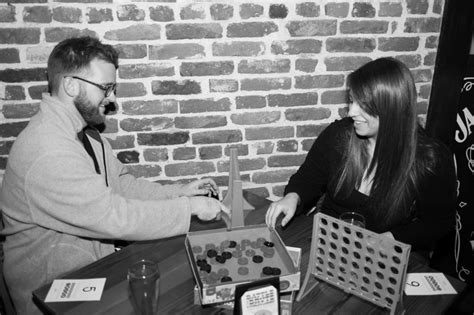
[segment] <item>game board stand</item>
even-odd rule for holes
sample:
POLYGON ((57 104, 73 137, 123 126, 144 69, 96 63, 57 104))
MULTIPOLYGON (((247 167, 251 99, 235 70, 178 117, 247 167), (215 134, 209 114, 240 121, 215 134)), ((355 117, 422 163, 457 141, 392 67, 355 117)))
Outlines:
POLYGON ((308 267, 304 281, 296 300, 299 301, 318 284, 317 280, 306 291, 309 281, 317 279, 332 284, 348 293, 358 296, 378 306, 389 309, 391 315, 403 313, 403 307, 402 298, 411 246, 321 213, 314 215, 312 242, 308 267))
POLYGON ((231 210, 231 214, 230 219, 232 228, 244 226, 244 219, 243 210, 252 210, 255 208, 243 197, 242 186, 242 182, 240 178, 240 173, 238 164, 238 160, 237 156, 238 150, 237 148, 230 148, 230 157, 229 176, 229 180, 227 193, 225 197, 222 202, 226 206, 231 210))

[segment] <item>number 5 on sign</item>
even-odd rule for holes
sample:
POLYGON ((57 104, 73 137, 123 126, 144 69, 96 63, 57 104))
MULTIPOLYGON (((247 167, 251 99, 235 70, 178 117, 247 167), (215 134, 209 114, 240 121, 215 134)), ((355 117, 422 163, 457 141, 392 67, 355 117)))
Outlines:
POLYGON ((79 301, 96 301, 100 300, 103 290, 105 284, 106 278, 97 278, 95 279, 60 279, 54 280, 48 293, 45 299, 45 302, 56 302, 79 301))

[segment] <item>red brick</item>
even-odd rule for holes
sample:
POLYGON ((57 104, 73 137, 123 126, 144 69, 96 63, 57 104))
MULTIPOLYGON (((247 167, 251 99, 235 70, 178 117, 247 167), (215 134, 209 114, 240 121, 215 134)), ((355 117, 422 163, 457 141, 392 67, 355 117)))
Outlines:
POLYGON ((298 59, 296 59, 295 64, 295 70, 301 71, 309 73, 314 72, 318 63, 318 59, 302 58, 298 59))
POLYGON ((273 90, 282 89, 286 90, 291 88, 291 79, 287 77, 282 77, 278 78, 267 78, 245 79, 241 79, 241 91, 260 91, 273 90))
POLYGON ((376 47, 376 43, 374 38, 351 38, 348 37, 344 38, 328 38, 326 41, 326 50, 329 52, 361 52, 359 53, 366 52, 370 52, 374 51, 376 47))
POLYGON ((81 30, 79 29, 68 27, 48 27, 44 29, 46 42, 58 42, 68 38, 74 37, 85 36, 98 37, 97 33, 88 29, 81 30))
POLYGON ((407 18, 404 25, 404 32, 409 33, 431 33, 440 31, 441 23, 441 18, 434 18, 431 17, 427 18, 407 18))
POLYGON ((334 20, 326 20, 320 19, 322 20, 302 21, 290 21, 286 26, 289 32, 292 37, 320 36, 328 36, 335 35, 337 31, 337 22, 334 20))
POLYGON ((156 95, 182 95, 197 94, 201 93, 201 88, 199 83, 191 80, 171 81, 152 81, 152 93, 156 95))
POLYGON ((272 107, 274 106, 285 107, 296 106, 313 105, 317 104, 318 100, 318 94, 315 92, 307 92, 309 93, 304 93, 282 94, 272 94, 268 95, 268 106, 272 107))
POLYGON ((437 48, 438 46, 438 42, 439 36, 428 36, 426 39, 425 48, 437 48))
POLYGON ((363 20, 361 21, 342 21, 340 24, 340 32, 343 34, 380 34, 387 33, 388 29, 389 22, 385 21, 371 21, 363 20))
POLYGON ((403 9, 402 4, 400 3, 385 2, 381 2, 380 5, 379 13, 378 15, 382 17, 399 17, 402 15, 403 9))
POLYGON ((268 158, 268 166, 271 167, 282 167, 297 166, 299 167, 303 162, 306 156, 306 154, 302 154, 304 155, 273 155, 268 158))
POLYGON ((9 119, 16 119, 29 118, 36 114, 39 108, 39 103, 27 103, 25 104, 4 104, 2 108, 2 111, 4 118, 9 119))
POLYGON ((221 25, 217 23, 194 23, 196 24, 188 23, 182 24, 166 24, 166 38, 171 40, 188 39, 216 38, 222 38, 223 34, 223 30, 221 25))
POLYGON ((425 66, 433 66, 435 65, 436 57, 436 52, 430 52, 425 56, 423 64, 425 66))
POLYGON ((325 8, 325 13, 327 16, 334 17, 342 18, 347 17, 349 10, 349 3, 342 3, 330 2, 325 5, 324 10, 325 8))
POLYGON ((14 142, 15 141, 0 141, 0 155, 8 155, 14 142))
POLYGON ((230 156, 230 149, 234 148, 237 149, 237 153, 239 157, 241 156, 245 156, 249 154, 248 145, 246 144, 233 144, 225 146, 224 151, 224 155, 226 156, 230 156))
MULTIPOLYGON (((117 41, 126 41, 149 40, 155 40, 160 39, 161 26, 154 24, 140 24, 136 25, 132 25, 127 27, 114 30, 107 31, 104 36, 105 39, 117 41)), ((145 50, 146 52, 146 45, 145 50)))
POLYGON ((161 167, 158 165, 128 165, 127 167, 129 171, 129 173, 137 178, 144 178, 160 176, 162 171, 161 167))
POLYGON ((262 142, 254 142, 252 143, 252 147, 257 155, 267 154, 271 154, 273 151, 275 145, 273 142, 269 141, 264 141, 262 142))
POLYGON ((273 19, 280 18, 278 19, 283 19, 287 17, 288 13, 288 8, 283 4, 271 4, 269 8, 269 17, 273 19))
MULTIPOLYGON (((263 158, 249 159, 245 159, 240 157, 238 160, 239 171, 243 172, 248 171, 263 169, 266 165, 265 159, 263 158)), ((229 172, 230 168, 230 163, 227 159, 227 161, 219 161, 217 164, 217 168, 218 172, 229 172)))
POLYGON ((135 137, 132 135, 125 135, 119 136, 115 135, 114 137, 107 137, 107 139, 114 150, 118 150, 134 148, 135 137))
POLYGON ((416 68, 420 66, 421 64, 421 56, 418 54, 414 54, 416 55, 399 55, 394 57, 404 63, 407 67, 412 68, 416 68))
POLYGON ((53 8, 53 20, 56 21, 64 23, 81 23, 82 21, 82 13, 81 9, 72 7, 57 7, 53 8))
POLYGON ((133 4, 129 4, 131 5, 123 5, 118 7, 117 10, 117 17, 119 21, 143 21, 145 18, 145 12, 133 4))
POLYGON ((240 41, 238 42, 234 42, 226 43, 216 42, 212 44, 212 52, 214 56, 259 56, 265 54, 265 47, 264 43, 260 42, 252 42, 240 41))
POLYGON ((326 128, 328 124, 323 124, 319 125, 303 125, 297 126, 296 135, 296 137, 317 137, 320 133, 320 132, 326 128))
POLYGON ((114 48, 118 51, 120 59, 136 59, 143 58, 147 56, 147 48, 146 44, 119 44, 114 46, 114 48))
POLYGON ((174 66, 169 64, 151 63, 143 64, 139 64, 135 63, 131 64, 121 65, 118 72, 120 78, 125 79, 130 79, 151 77, 160 76, 170 76, 174 75, 174 66))
POLYGON ((311 39, 298 39, 294 40, 278 41, 273 41, 271 46, 271 50, 273 54, 280 55, 280 54, 291 55, 308 54, 312 53, 316 54, 321 52, 322 42, 323 41, 311 39))
POLYGON ((302 147, 303 151, 309 151, 313 144, 315 140, 316 139, 303 139, 302 142, 302 147))
POLYGON ((180 116, 175 118, 175 127, 181 129, 209 128, 213 128, 225 126, 227 125, 227 120, 225 116, 219 116, 216 115, 212 116, 198 116, 200 117, 192 116, 193 117, 188 116, 184 117, 180 116))
POLYGON ((121 103, 122 107, 122 110, 125 115, 156 115, 172 113, 178 113, 178 100, 160 100, 140 101, 136 101, 124 101, 121 103))
POLYGON ((173 159, 176 160, 191 160, 196 158, 196 148, 194 147, 178 147, 173 150, 173 159))
POLYGON ((294 136, 294 127, 259 127, 257 128, 246 128, 245 133, 246 140, 256 140, 271 139, 288 138, 294 136))
POLYGON ((285 110, 285 118, 290 121, 296 121, 317 120, 321 120, 329 118, 331 115, 331 111, 327 108, 293 108, 285 110))
POLYGON ((0 6, 0 23, 2 23, 15 22, 16 20, 15 13, 16 15, 16 7, 12 5, 2 5, 4 6, 0 6))
POLYGON ((19 53, 18 49, 14 48, 3 48, 5 49, 0 49, 0 63, 6 64, 9 63, 19 63, 20 61, 19 53))
POLYGON ((245 3, 240 5, 240 9, 239 13, 241 18, 243 19, 247 19, 255 17, 258 17, 262 15, 264 10, 263 6, 257 4, 245 3))
POLYGON ((370 57, 362 56, 348 56, 346 57, 343 56, 339 57, 331 57, 325 58, 324 62, 326 66, 327 71, 349 71, 354 70, 367 63, 372 60, 370 57))
POLYGON ((432 70, 430 69, 413 69, 411 71, 413 75, 414 79, 416 83, 425 82, 431 82, 432 78, 432 70))
POLYGON ((365 18, 374 17, 376 12, 375 8, 373 7, 371 3, 367 3, 357 2, 353 4, 352 16, 355 17, 360 17, 365 18))
POLYGON ((251 108, 262 108, 266 106, 266 99, 264 96, 250 95, 248 96, 237 96, 235 101, 236 103, 236 108, 238 109, 251 108))
POLYGON ((180 76, 203 76, 222 75, 226 75, 231 74, 234 70, 234 65, 233 61, 214 61, 212 62, 193 62, 195 63, 187 62, 182 62, 180 66, 180 76))
POLYGON ((7 161, 8 159, 5 157, 0 157, 0 170, 4 170, 6 169, 7 161))
POLYGON ((116 93, 117 97, 121 98, 126 97, 130 97, 143 96, 147 94, 146 90, 143 84, 139 82, 135 83, 129 82, 131 83, 125 82, 120 82, 118 85, 117 91, 116 93))
POLYGON ((252 176, 252 182, 257 183, 266 183, 264 184, 282 182, 287 183, 290 177, 297 170, 289 169, 291 170, 285 169, 281 169, 283 170, 266 171, 260 172, 254 172, 252 176))
POLYGON ((210 10, 211 16, 213 20, 229 20, 233 15, 233 8, 231 5, 225 4, 212 4, 210 8, 210 10))
POLYGON ((18 85, 7 85, 5 88, 5 99, 3 100, 24 100, 25 98, 25 92, 23 87, 18 85))
POLYGON ((221 130, 217 131, 209 131, 197 132, 192 135, 192 144, 201 144, 224 143, 233 143, 242 141, 242 134, 240 130, 221 130))
POLYGON ((149 45, 149 60, 162 60, 187 59, 194 59, 201 58, 205 57, 205 52, 203 46, 199 44, 189 43, 185 43, 181 44, 175 44, 153 45, 149 45))
POLYGON ((420 98, 427 99, 430 97, 431 88, 431 84, 424 84, 426 85, 422 85, 419 87, 419 91, 418 95, 420 98))
POLYGON ((383 38, 378 38, 378 49, 381 51, 413 51, 417 50, 419 46, 419 42, 420 38, 418 37, 387 37, 383 38))
POLYGON ((408 14, 426 14, 428 9, 429 5, 427 0, 407 0, 406 2, 408 14))
POLYGON ((171 128, 173 126, 173 122, 172 118, 164 117, 155 117, 151 118, 142 118, 138 119, 132 118, 125 118, 120 121, 120 126, 122 130, 129 131, 153 131, 167 129, 171 128))
POLYGON ((281 113, 277 111, 271 112, 258 112, 236 113, 231 115, 231 120, 234 124, 241 125, 257 125, 270 124, 276 122, 280 119, 281 113))
POLYGON ((277 141, 277 152, 296 152, 298 149, 298 142, 295 140, 279 140, 281 141, 277 141))
POLYGON ((52 14, 51 9, 45 6, 34 6, 30 7, 25 7, 23 11, 23 22, 42 23, 51 23, 52 19, 52 14))
POLYGON ((246 22, 242 23, 230 23, 227 27, 227 37, 231 38, 240 37, 263 37, 270 34, 278 31, 278 27, 275 23, 271 22, 246 22))
POLYGON ((154 7, 150 7, 150 19, 153 21, 164 22, 173 21, 174 19, 174 12, 171 7, 158 5, 159 6, 154 7))
POLYGON ((104 134, 108 134, 108 133, 112 134, 116 134, 118 131, 118 123, 117 119, 108 117, 105 122, 105 129, 103 132, 104 134))
POLYGON ((25 128, 28 123, 28 121, 22 121, 18 122, 4 123, 0 124, 0 137, 5 138, 13 137, 17 137, 20 132, 25 128))
MULTIPOLYGON (((98 24, 104 22, 109 22, 113 21, 113 17, 112 10, 108 8, 87 8, 87 12, 86 14, 88 23, 91 24, 98 24)), ((107 38, 106 36, 103 37, 107 38)))
POLYGON ((315 75, 313 76, 307 75, 303 76, 297 76, 295 79, 295 88, 302 89, 326 88, 332 88, 341 87, 344 85, 345 79, 344 75, 315 75))
POLYGON ((286 186, 287 185, 272 185, 272 193, 277 197, 283 197, 284 195, 284 190, 286 186))
POLYGON ((166 148, 145 148, 143 154, 145 161, 154 162, 167 161, 168 159, 168 149, 166 148))
POLYGON ((195 4, 191 4, 181 8, 180 12, 180 16, 181 20, 206 19, 205 18, 206 16, 204 8, 202 4, 196 3, 195 4))
POLYGON ((320 14, 320 7, 318 4, 311 2, 303 2, 305 3, 300 3, 296 4, 296 11, 297 15, 305 17, 318 17, 320 14))
POLYGON ((0 33, 0 44, 38 44, 40 39, 40 28, 2 28, 2 30, 0 33))
POLYGON ((47 79, 46 73, 46 69, 42 68, 29 68, 27 69, 10 69, 0 70, 0 76, 3 82, 12 83, 21 82, 42 81, 46 81, 47 79))
POLYGON ((238 67, 238 72, 241 73, 286 73, 290 71, 290 60, 288 59, 270 60, 243 60, 239 62, 238 67))
POLYGON ((238 91, 238 81, 231 79, 210 79, 209 82, 209 88, 210 92, 234 92, 238 91))
POLYGON ((216 171, 214 163, 210 162, 197 162, 187 161, 189 162, 169 164, 165 165, 165 174, 170 177, 181 176, 185 176, 203 174, 211 173, 216 171))
POLYGON ((117 157, 122 163, 126 164, 135 163, 139 163, 140 159, 139 158, 139 153, 135 151, 122 151, 117 153, 117 157))
POLYGON ((203 147, 199 148, 199 155, 200 159, 205 160, 216 159, 222 157, 222 147, 219 145, 215 146, 211 146, 203 147))
POLYGON ((46 85, 41 85, 37 86, 30 86, 28 89, 28 93, 32 99, 39 100, 43 99, 42 98, 42 94, 48 92, 48 86, 46 85))
POLYGON ((139 145, 154 146, 165 146, 179 144, 183 144, 189 141, 189 132, 184 132, 162 133, 154 132, 152 133, 137 133, 137 142, 139 145))
POLYGON ((180 113, 197 113, 201 112, 224 111, 230 111, 231 105, 229 98, 222 98, 217 100, 211 99, 191 99, 183 100, 179 102, 180 109, 180 113))
POLYGON ((345 90, 331 90, 327 91, 324 91, 321 96, 321 104, 325 105, 326 104, 343 104, 347 103, 347 91, 345 90))

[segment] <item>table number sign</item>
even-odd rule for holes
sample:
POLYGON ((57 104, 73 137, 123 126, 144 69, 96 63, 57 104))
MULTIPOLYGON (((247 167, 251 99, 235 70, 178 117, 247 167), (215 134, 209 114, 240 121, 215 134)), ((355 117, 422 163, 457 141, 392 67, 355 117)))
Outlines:
POLYGON ((58 279, 54 280, 48 293, 45 299, 45 302, 56 302, 79 301, 100 301, 105 284, 106 278, 96 278, 94 279, 58 279))
POLYGON ((405 293, 408 295, 432 295, 453 294, 457 294, 456 290, 452 286, 449 281, 443 273, 408 273, 406 278, 405 293))
POLYGON ((280 300, 279 287, 280 285, 278 277, 271 277, 273 278, 264 279, 236 286, 234 309, 234 315, 280 315, 280 300))

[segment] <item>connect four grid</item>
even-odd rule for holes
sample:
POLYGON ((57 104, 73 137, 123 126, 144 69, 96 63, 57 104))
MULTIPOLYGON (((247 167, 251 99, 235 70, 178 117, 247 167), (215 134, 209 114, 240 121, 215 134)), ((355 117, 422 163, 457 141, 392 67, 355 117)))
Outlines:
POLYGON ((393 312, 402 296, 410 250, 410 246, 373 232, 350 224, 318 212, 314 218, 313 234, 309 266, 311 273, 319 279, 330 283, 346 291, 359 296, 379 306, 389 308, 393 312))

